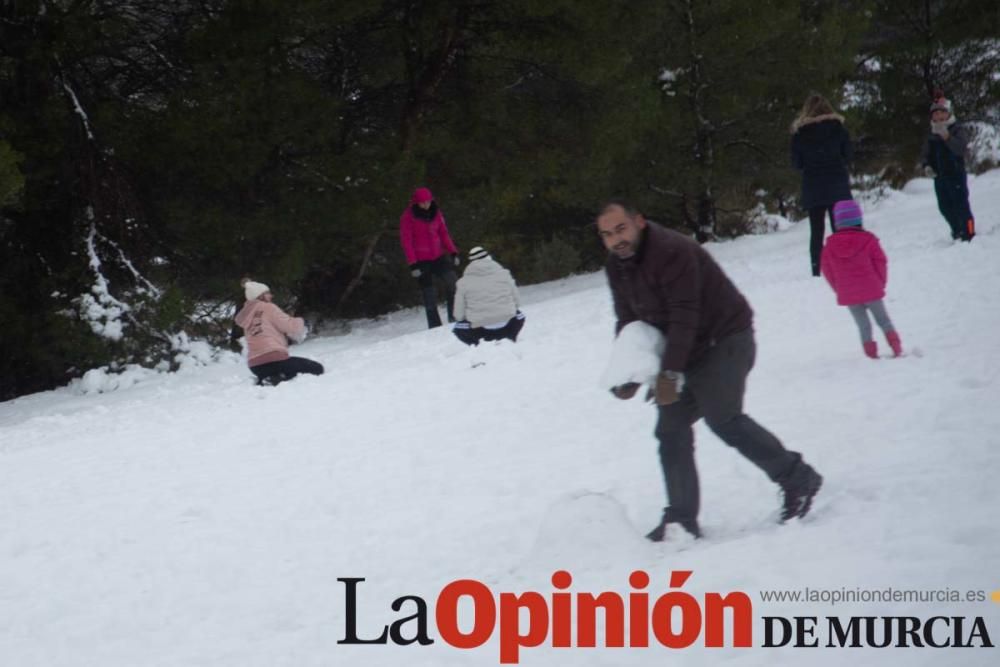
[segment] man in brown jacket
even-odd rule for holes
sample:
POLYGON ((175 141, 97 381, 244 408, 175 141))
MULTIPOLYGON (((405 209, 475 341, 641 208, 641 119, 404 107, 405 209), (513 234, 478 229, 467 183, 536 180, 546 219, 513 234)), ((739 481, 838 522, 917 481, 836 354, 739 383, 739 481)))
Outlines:
MULTIPOLYGON (((656 432, 668 499, 660 524, 646 536, 652 541, 662 541, 669 523, 677 523, 697 538, 701 535, 697 519, 700 499, 698 477, 694 459, 693 423, 703 416, 712 432, 764 471, 784 492, 781 522, 806 515, 823 479, 798 453, 786 450, 778 439, 742 411, 747 375, 753 366, 756 353, 750 306, 712 257, 699 244, 678 233, 647 221, 630 203, 615 200, 605 204, 597 218, 598 233, 609 252, 606 269, 617 318, 616 333, 632 321, 640 320, 659 328, 668 339, 656 385, 646 397, 656 401, 659 413, 656 432)), ((630 382, 611 390, 618 399, 632 399, 640 385, 630 382)))

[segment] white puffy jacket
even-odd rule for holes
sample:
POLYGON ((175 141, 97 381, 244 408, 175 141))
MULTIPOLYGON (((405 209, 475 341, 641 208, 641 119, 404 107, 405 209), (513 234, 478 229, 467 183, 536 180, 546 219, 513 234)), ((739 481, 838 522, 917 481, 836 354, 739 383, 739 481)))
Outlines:
POLYGON ((459 320, 468 320, 473 328, 506 324, 515 315, 521 305, 516 284, 510 272, 490 257, 473 260, 466 268, 463 277, 458 281, 453 315, 459 320))

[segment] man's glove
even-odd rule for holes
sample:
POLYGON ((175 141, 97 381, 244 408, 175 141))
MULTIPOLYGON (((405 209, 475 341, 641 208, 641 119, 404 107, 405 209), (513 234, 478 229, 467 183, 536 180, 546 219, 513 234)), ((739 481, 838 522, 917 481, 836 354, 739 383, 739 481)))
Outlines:
POLYGON ((658 373, 655 389, 655 399, 657 404, 661 406, 669 405, 676 402, 683 390, 685 379, 683 373, 668 370, 658 373))
POLYGON ((460 264, 460 258, 458 254, 453 254, 452 257, 454 266, 459 268, 460 264))
POLYGON ((623 400, 627 400, 633 398, 640 386, 640 384, 635 382, 629 382, 624 384, 616 386, 611 389, 612 394, 617 398, 623 400))
POLYGON ((415 278, 420 278, 422 274, 422 269, 416 264, 411 264, 410 267, 411 276, 415 278))
POLYGON ((932 167, 928 165, 925 165, 923 171, 925 176, 929 178, 936 178, 936 173, 932 167))

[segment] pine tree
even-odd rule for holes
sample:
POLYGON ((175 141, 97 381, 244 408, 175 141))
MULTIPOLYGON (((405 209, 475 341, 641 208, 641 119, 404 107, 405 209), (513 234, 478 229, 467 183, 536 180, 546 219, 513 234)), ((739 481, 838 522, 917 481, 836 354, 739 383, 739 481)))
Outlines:
POLYGON ((963 120, 995 125, 1000 119, 1000 82, 994 74, 1000 69, 1000 5, 988 0, 925 0, 919 3, 900 0, 875 0, 872 8, 873 22, 861 48, 856 72, 849 82, 851 92, 870 137, 870 147, 865 151, 873 168, 896 165, 895 172, 901 180, 909 176, 927 131, 928 109, 935 91, 941 90, 953 102, 957 115, 963 120))
POLYGON ((850 69, 854 20, 831 8, 820 16, 807 16, 798 0, 770 0, 758 3, 731 1, 673 0, 663 4, 655 30, 646 37, 646 48, 658 64, 657 81, 661 91, 659 121, 649 132, 644 161, 651 165, 650 187, 660 198, 652 198, 657 208, 667 211, 667 218, 692 230, 699 239, 745 232, 746 213, 759 189, 786 193, 793 188, 794 175, 788 167, 788 126, 802 100, 813 89, 828 92, 836 87, 840 75, 850 69))

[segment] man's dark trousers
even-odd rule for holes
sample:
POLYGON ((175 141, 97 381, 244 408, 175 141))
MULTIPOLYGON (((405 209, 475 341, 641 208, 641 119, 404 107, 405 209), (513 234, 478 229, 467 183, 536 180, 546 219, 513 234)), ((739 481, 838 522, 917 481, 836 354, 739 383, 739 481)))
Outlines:
POLYGON ((798 471, 801 454, 784 449, 778 438, 742 412, 747 376, 754 364, 756 349, 752 327, 719 340, 694 367, 685 372, 685 384, 677 403, 659 407, 659 416, 655 432, 660 444, 659 451, 673 520, 697 519, 700 501, 698 475, 695 465, 693 424, 702 416, 711 430, 727 444, 733 447, 767 474, 770 479, 780 484, 791 481, 798 471))

